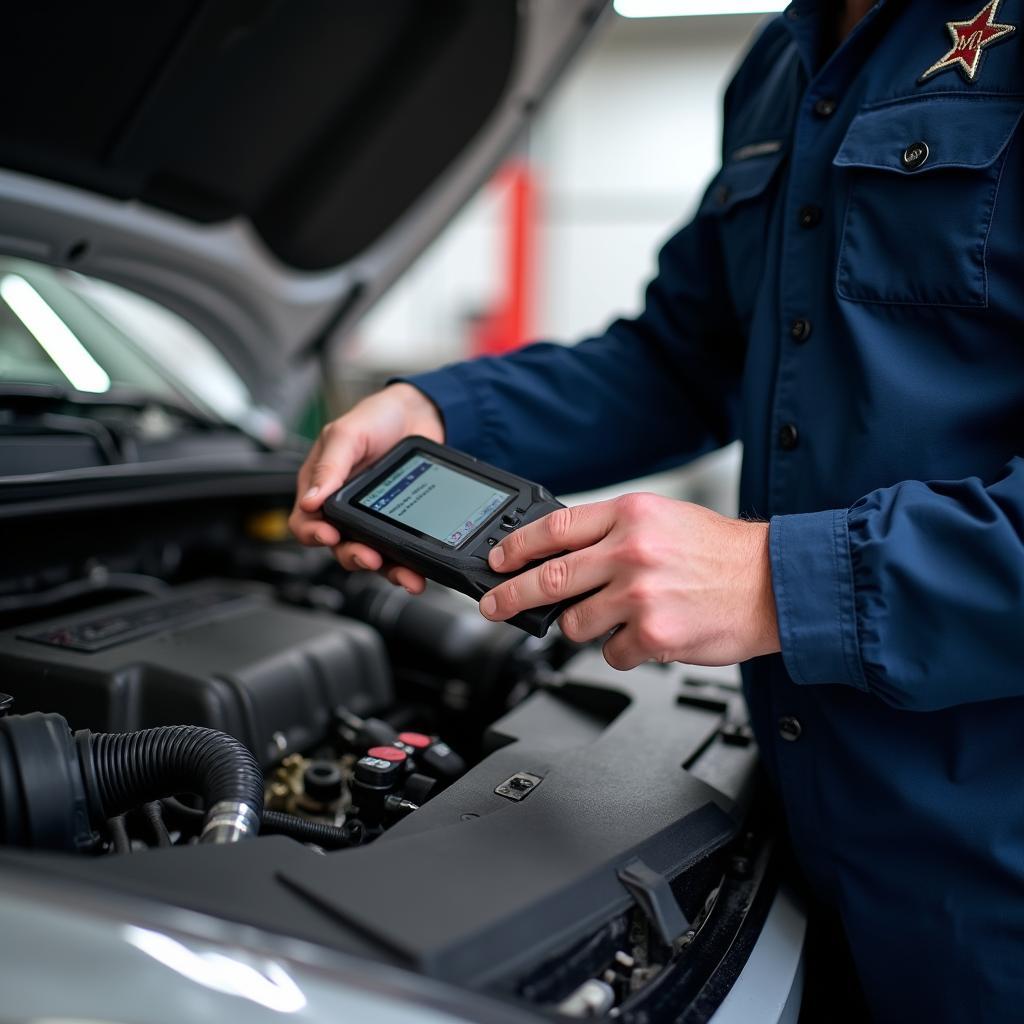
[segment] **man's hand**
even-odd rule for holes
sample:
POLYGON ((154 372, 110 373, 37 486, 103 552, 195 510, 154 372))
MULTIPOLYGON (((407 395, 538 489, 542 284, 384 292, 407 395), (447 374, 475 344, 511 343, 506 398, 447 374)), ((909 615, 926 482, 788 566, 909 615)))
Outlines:
POLYGON ((584 643, 616 630, 604 646, 604 656, 612 667, 625 671, 649 660, 707 665, 731 664, 780 650, 768 551, 768 524, 730 519, 697 505, 639 492, 608 501, 558 510, 510 535, 490 552, 491 569, 509 573, 536 559, 558 556, 493 588, 481 601, 481 612, 491 620, 505 620, 525 609, 565 600, 592 591, 597 592, 564 611, 559 623, 567 638, 584 643))
POLYGON ((405 437, 419 435, 441 443, 444 439, 444 426, 437 408, 424 394, 411 385, 398 382, 363 400, 345 415, 325 426, 309 453, 298 475, 297 496, 289 521, 293 534, 304 544, 330 546, 342 566, 351 571, 363 569, 383 572, 391 582, 415 593, 421 592, 426 584, 424 578, 406 567, 386 565, 380 554, 363 544, 345 541, 336 529, 322 518, 320 510, 325 500, 350 477, 378 459, 405 437))

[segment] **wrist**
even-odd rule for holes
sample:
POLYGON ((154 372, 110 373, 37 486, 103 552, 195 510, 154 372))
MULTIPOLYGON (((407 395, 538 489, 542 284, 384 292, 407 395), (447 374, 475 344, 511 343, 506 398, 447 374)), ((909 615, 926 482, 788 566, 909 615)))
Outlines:
POLYGON ((401 401, 404 413, 407 434, 424 436, 439 443, 445 440, 445 432, 443 418, 436 404, 422 391, 411 384, 399 381, 388 385, 387 390, 394 393, 401 401))
POLYGON ((776 603, 772 584, 769 527, 768 523, 749 523, 752 542, 751 560, 751 589, 749 597, 752 630, 751 643, 753 649, 750 657, 776 653, 781 651, 776 603))

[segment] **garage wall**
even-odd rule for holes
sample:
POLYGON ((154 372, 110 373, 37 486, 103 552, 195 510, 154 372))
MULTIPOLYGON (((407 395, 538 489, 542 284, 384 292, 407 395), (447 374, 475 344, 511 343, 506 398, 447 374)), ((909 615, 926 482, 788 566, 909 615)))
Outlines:
MULTIPOLYGON (((569 342, 602 329, 611 318, 640 309, 644 283, 653 274, 658 244, 691 214, 718 162, 721 97, 729 76, 763 19, 747 16, 630 20, 614 17, 568 74, 539 117, 522 151, 535 175, 539 197, 535 259, 537 298, 534 319, 536 336, 569 342)), ((474 200, 362 325, 346 354, 350 374, 358 367, 372 377, 399 369, 437 365, 468 353, 472 319, 491 305, 501 284, 502 197, 492 185, 474 200)), ((739 454, 732 450, 689 473, 668 475, 644 484, 730 510, 735 506, 735 475, 739 454)))
POLYGON ((654 272, 656 251, 661 241, 692 215, 708 181, 719 165, 722 94, 737 61, 760 21, 754 17, 617 20, 578 70, 566 80, 554 104, 535 129, 530 152, 539 172, 544 199, 543 257, 548 267, 540 304, 543 327, 558 336, 602 329, 611 315, 640 309, 644 281, 654 272))

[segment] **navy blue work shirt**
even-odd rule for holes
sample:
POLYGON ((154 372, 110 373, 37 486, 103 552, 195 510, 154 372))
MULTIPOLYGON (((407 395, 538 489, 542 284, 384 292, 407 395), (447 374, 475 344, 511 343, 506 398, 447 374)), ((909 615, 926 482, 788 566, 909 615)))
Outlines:
POLYGON ((479 359, 411 379, 441 407, 450 443, 565 492, 605 485, 682 462, 741 437, 745 448, 740 504, 745 514, 770 519, 770 552, 783 653, 745 665, 745 689, 763 758, 777 783, 796 849, 817 893, 840 912, 872 1012, 881 1020, 999 1021, 1024 1019, 1024 151, 1019 123, 1024 106, 1024 0, 986 4, 992 24, 1017 26, 973 52, 921 78, 951 50, 947 21, 972 22, 985 1, 882 0, 832 55, 822 58, 819 4, 800 0, 759 36, 726 93, 723 162, 692 221, 664 245, 643 313, 573 347, 540 343, 505 357, 479 359))

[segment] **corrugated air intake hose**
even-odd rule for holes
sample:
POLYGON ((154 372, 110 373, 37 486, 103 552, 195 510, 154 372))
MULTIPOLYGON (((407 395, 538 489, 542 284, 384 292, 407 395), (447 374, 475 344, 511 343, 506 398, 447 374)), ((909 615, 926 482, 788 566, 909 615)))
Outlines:
POLYGON ((258 835, 263 805, 263 773, 250 751, 234 738, 214 730, 192 726, 166 726, 130 733, 93 734, 83 730, 73 735, 65 719, 55 714, 32 713, 0 718, 0 844, 55 849, 86 849, 96 845, 96 831, 105 821, 142 804, 181 793, 194 793, 203 798, 206 811, 201 833, 201 842, 228 843, 258 835))
POLYGON ((76 742, 88 791, 95 793, 106 819, 146 802, 186 791, 200 795, 207 809, 200 842, 229 843, 258 834, 263 804, 263 773, 251 752, 236 739, 220 731, 194 726, 166 726, 128 733, 76 734, 76 742))

